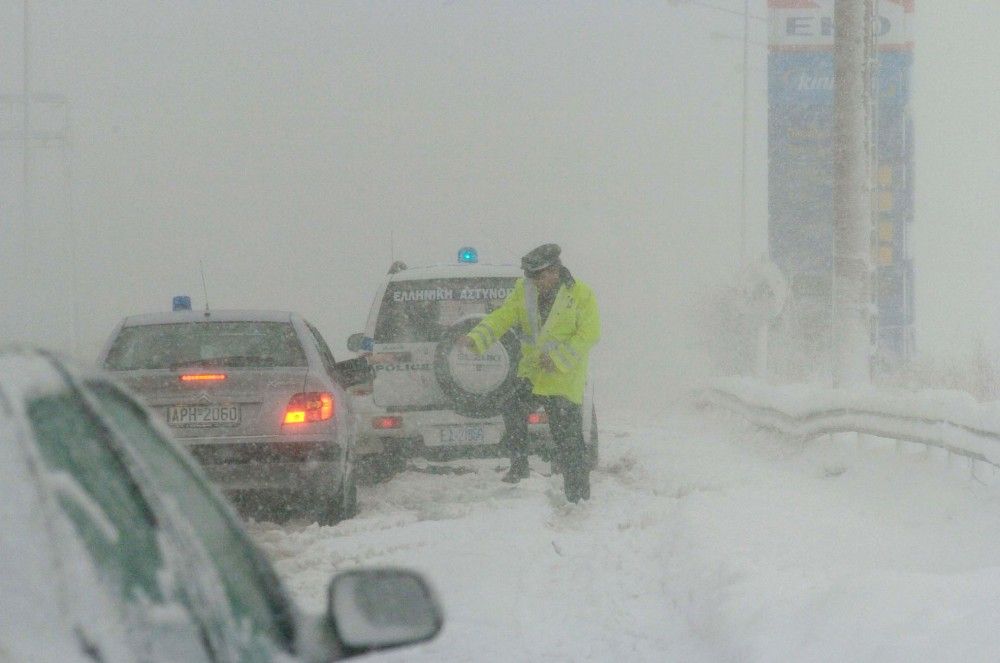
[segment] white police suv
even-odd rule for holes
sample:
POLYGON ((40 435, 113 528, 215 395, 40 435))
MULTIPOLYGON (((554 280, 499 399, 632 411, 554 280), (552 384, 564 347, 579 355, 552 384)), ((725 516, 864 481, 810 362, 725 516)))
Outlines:
MULTIPOLYGON (((463 246, 456 263, 410 268, 396 261, 376 294, 364 332, 352 335, 348 340, 349 350, 365 355, 375 370, 360 431, 360 453, 377 454, 397 468, 410 455, 444 458, 462 455, 505 455, 502 408, 515 383, 520 342, 513 329, 481 357, 457 348, 453 342, 477 324, 486 315, 499 307, 513 290, 521 271, 513 265, 480 264, 476 250, 463 246)), ((598 442, 592 383, 587 386, 584 403, 584 432, 591 464, 596 466, 598 442)), ((553 449, 545 411, 540 409, 527 417, 534 450, 546 456, 553 449)))

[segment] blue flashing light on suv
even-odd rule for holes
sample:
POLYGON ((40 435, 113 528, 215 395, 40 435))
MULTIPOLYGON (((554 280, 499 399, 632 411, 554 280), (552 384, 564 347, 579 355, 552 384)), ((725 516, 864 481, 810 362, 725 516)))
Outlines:
POLYGON ((462 247, 458 253, 458 262, 463 263, 469 263, 471 264, 478 263, 478 253, 476 249, 472 247, 462 247))
POLYGON ((192 304, 190 296, 182 295, 173 297, 172 304, 172 311, 188 311, 192 310, 192 304))

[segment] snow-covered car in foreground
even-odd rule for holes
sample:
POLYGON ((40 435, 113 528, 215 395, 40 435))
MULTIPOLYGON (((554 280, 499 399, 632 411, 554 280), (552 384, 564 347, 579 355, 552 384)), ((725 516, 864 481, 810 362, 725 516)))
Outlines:
POLYGON ((170 439, 169 431, 124 389, 103 374, 82 372, 43 352, 30 350, 0 351, 0 526, 4 533, 0 547, 0 660, 28 663, 92 661, 204 662, 329 661, 359 653, 431 639, 441 627, 441 616, 431 592, 417 574, 393 569, 356 570, 336 576, 330 584, 326 616, 305 618, 290 603, 269 562, 247 536, 237 515, 207 480, 197 463, 170 439))
MULTIPOLYGON (((487 455, 502 454, 505 429, 500 411, 515 382, 520 343, 516 330, 511 330, 481 358, 459 350, 453 342, 503 303, 523 272, 513 265, 481 264, 473 249, 463 248, 456 263, 413 268, 395 262, 374 299, 364 332, 351 335, 347 348, 368 358, 375 372, 362 406, 360 448, 371 455, 380 454, 384 463, 397 465, 406 455, 446 456, 464 454, 487 455)), ((588 383, 584 399, 584 432, 590 463, 596 465, 599 450, 592 382, 588 383)), ((534 450, 549 455, 553 446, 545 412, 541 409, 528 415, 528 426, 534 450)))
POLYGON ((353 460, 358 424, 348 387, 369 380, 369 368, 363 359, 337 363, 319 331, 296 313, 276 311, 177 311, 126 317, 113 331, 98 362, 136 392, 158 413, 219 486, 233 498, 262 498, 273 510, 306 511, 322 525, 352 516, 356 510, 356 482, 353 460))

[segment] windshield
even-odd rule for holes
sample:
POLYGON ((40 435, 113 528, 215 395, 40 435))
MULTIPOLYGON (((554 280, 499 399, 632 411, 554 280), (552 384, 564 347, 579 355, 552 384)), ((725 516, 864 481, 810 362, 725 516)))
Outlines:
POLYGON ((307 365, 304 352, 291 323, 240 321, 235 322, 203 322, 163 324, 125 327, 114 341, 105 363, 106 368, 114 370, 163 369, 196 366, 240 367, 255 368, 278 367, 303 367, 307 365))
POLYGON ((432 279, 391 283, 386 291, 379 312, 375 333, 375 341, 383 343, 406 342, 438 342, 445 329, 458 321, 474 315, 482 316, 498 308, 513 291, 516 279, 512 277, 483 277, 479 278, 432 279))

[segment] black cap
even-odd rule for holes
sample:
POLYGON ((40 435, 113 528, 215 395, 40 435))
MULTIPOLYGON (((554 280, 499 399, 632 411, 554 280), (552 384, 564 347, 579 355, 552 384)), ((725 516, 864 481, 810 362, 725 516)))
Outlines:
POLYGON ((539 271, 556 264, 560 264, 560 247, 556 244, 549 244, 542 245, 534 249, 521 258, 521 268, 527 274, 531 274, 539 271))

